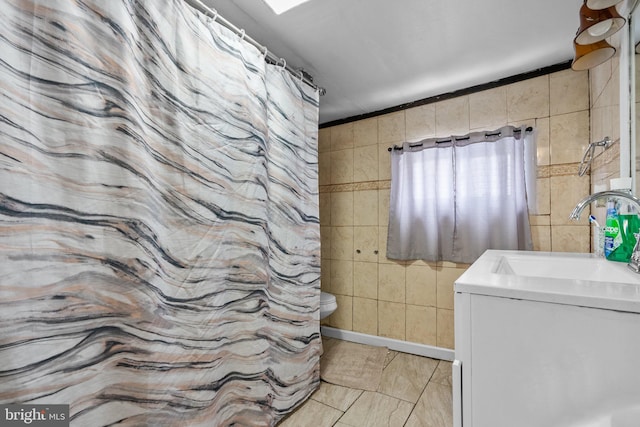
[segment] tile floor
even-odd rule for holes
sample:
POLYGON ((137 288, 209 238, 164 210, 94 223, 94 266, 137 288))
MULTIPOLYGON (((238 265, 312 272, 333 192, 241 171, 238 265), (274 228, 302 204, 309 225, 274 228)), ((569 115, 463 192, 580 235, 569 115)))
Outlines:
MULTIPOLYGON (((297 410, 280 423, 280 427, 418 427, 452 427, 452 402, 451 363, 389 350, 378 389, 374 392, 347 388, 322 381, 318 390, 297 410)), ((325 352, 332 346, 340 344, 344 341, 323 337, 325 352)))

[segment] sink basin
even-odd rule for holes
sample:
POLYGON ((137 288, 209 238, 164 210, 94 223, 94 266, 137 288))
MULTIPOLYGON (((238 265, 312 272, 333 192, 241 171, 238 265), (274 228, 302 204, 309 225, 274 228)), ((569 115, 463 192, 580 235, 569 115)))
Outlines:
POLYGON ((534 256, 524 253, 505 255, 499 258, 494 272, 498 274, 511 274, 521 276, 562 279, 637 284, 640 280, 640 275, 630 270, 625 263, 609 261, 603 258, 570 256, 562 254, 556 254, 549 256, 534 256))
POLYGON ((526 251, 487 250, 455 283, 455 291, 484 295, 539 301, 640 313, 640 275, 629 269, 625 263, 616 262, 597 257, 591 254, 526 251))

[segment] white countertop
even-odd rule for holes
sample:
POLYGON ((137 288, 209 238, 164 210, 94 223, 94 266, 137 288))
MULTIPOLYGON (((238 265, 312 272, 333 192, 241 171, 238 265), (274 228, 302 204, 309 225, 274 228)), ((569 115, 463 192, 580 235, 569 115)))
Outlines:
POLYGON ((611 261, 588 254, 549 252, 488 250, 455 282, 455 291, 475 294, 546 302, 640 313, 640 275, 630 270, 625 263, 611 261))

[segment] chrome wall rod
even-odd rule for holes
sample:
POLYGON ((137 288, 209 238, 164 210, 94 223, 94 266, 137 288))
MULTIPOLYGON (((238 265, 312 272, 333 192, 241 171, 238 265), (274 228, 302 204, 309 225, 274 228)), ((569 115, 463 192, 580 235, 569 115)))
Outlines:
MULTIPOLYGON (((456 142, 469 141, 473 137, 477 138, 482 132, 474 132, 474 133, 461 136, 455 136, 445 139, 430 138, 416 143, 408 143, 408 147, 411 149, 424 146, 425 144, 430 145, 447 144, 454 141, 456 142)), ((483 135, 484 138, 496 138, 502 136, 502 134, 499 130, 494 132, 484 132, 483 135)), ((521 132, 521 128, 516 128, 512 126, 507 126, 500 129, 503 130, 507 129, 514 134, 517 134, 521 132)), ((403 151, 403 146, 394 145, 393 147, 388 147, 388 151, 403 151)), ((529 133, 533 131, 533 127, 526 127, 524 132, 529 133)))
POLYGON ((294 69, 287 64, 285 59, 277 57, 270 52, 267 47, 260 44, 252 38, 245 34, 245 30, 239 28, 219 14, 216 10, 209 7, 200 0, 183 0, 190 6, 195 9, 212 18, 214 21, 219 23, 235 33, 244 40, 266 54, 264 59, 271 64, 281 65, 291 74, 296 77, 301 79, 303 82, 319 92, 319 95, 322 96, 326 94, 326 89, 318 86, 313 83, 313 77, 302 69, 294 69))

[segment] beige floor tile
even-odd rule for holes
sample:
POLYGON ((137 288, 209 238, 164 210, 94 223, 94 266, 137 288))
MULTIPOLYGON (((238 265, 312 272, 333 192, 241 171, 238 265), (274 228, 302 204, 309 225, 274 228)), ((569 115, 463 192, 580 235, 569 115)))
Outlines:
POLYGON ((440 360, 438 365, 430 381, 431 382, 451 387, 452 385, 452 364, 451 362, 440 360))
POLYGON ((411 412, 413 405, 405 401, 378 393, 365 391, 344 415, 340 420, 341 423, 354 427, 400 427, 404 425, 411 412))
POLYGON ((309 399, 297 410, 279 424, 280 427, 332 427, 338 420, 342 416, 343 412, 323 404, 312 399, 309 399))
POLYGON ((430 382, 417 403, 406 424, 405 427, 450 427, 453 425, 452 412, 452 394, 451 387, 430 382))
POLYGON ((344 412, 349 408, 362 393, 362 391, 328 383, 322 381, 319 389, 310 397, 313 399, 324 404, 344 412))
POLYGON ((395 357, 398 353, 397 351, 389 350, 386 357, 384 364, 385 369, 388 365, 395 357))
POLYGON ((435 370, 438 364, 437 360, 404 353, 399 353, 383 371, 382 377, 378 388, 378 392, 413 403, 417 401, 435 370))
POLYGON ((338 339, 322 336, 322 338, 323 354, 328 352, 333 346, 337 344, 340 340, 336 340, 338 339))

